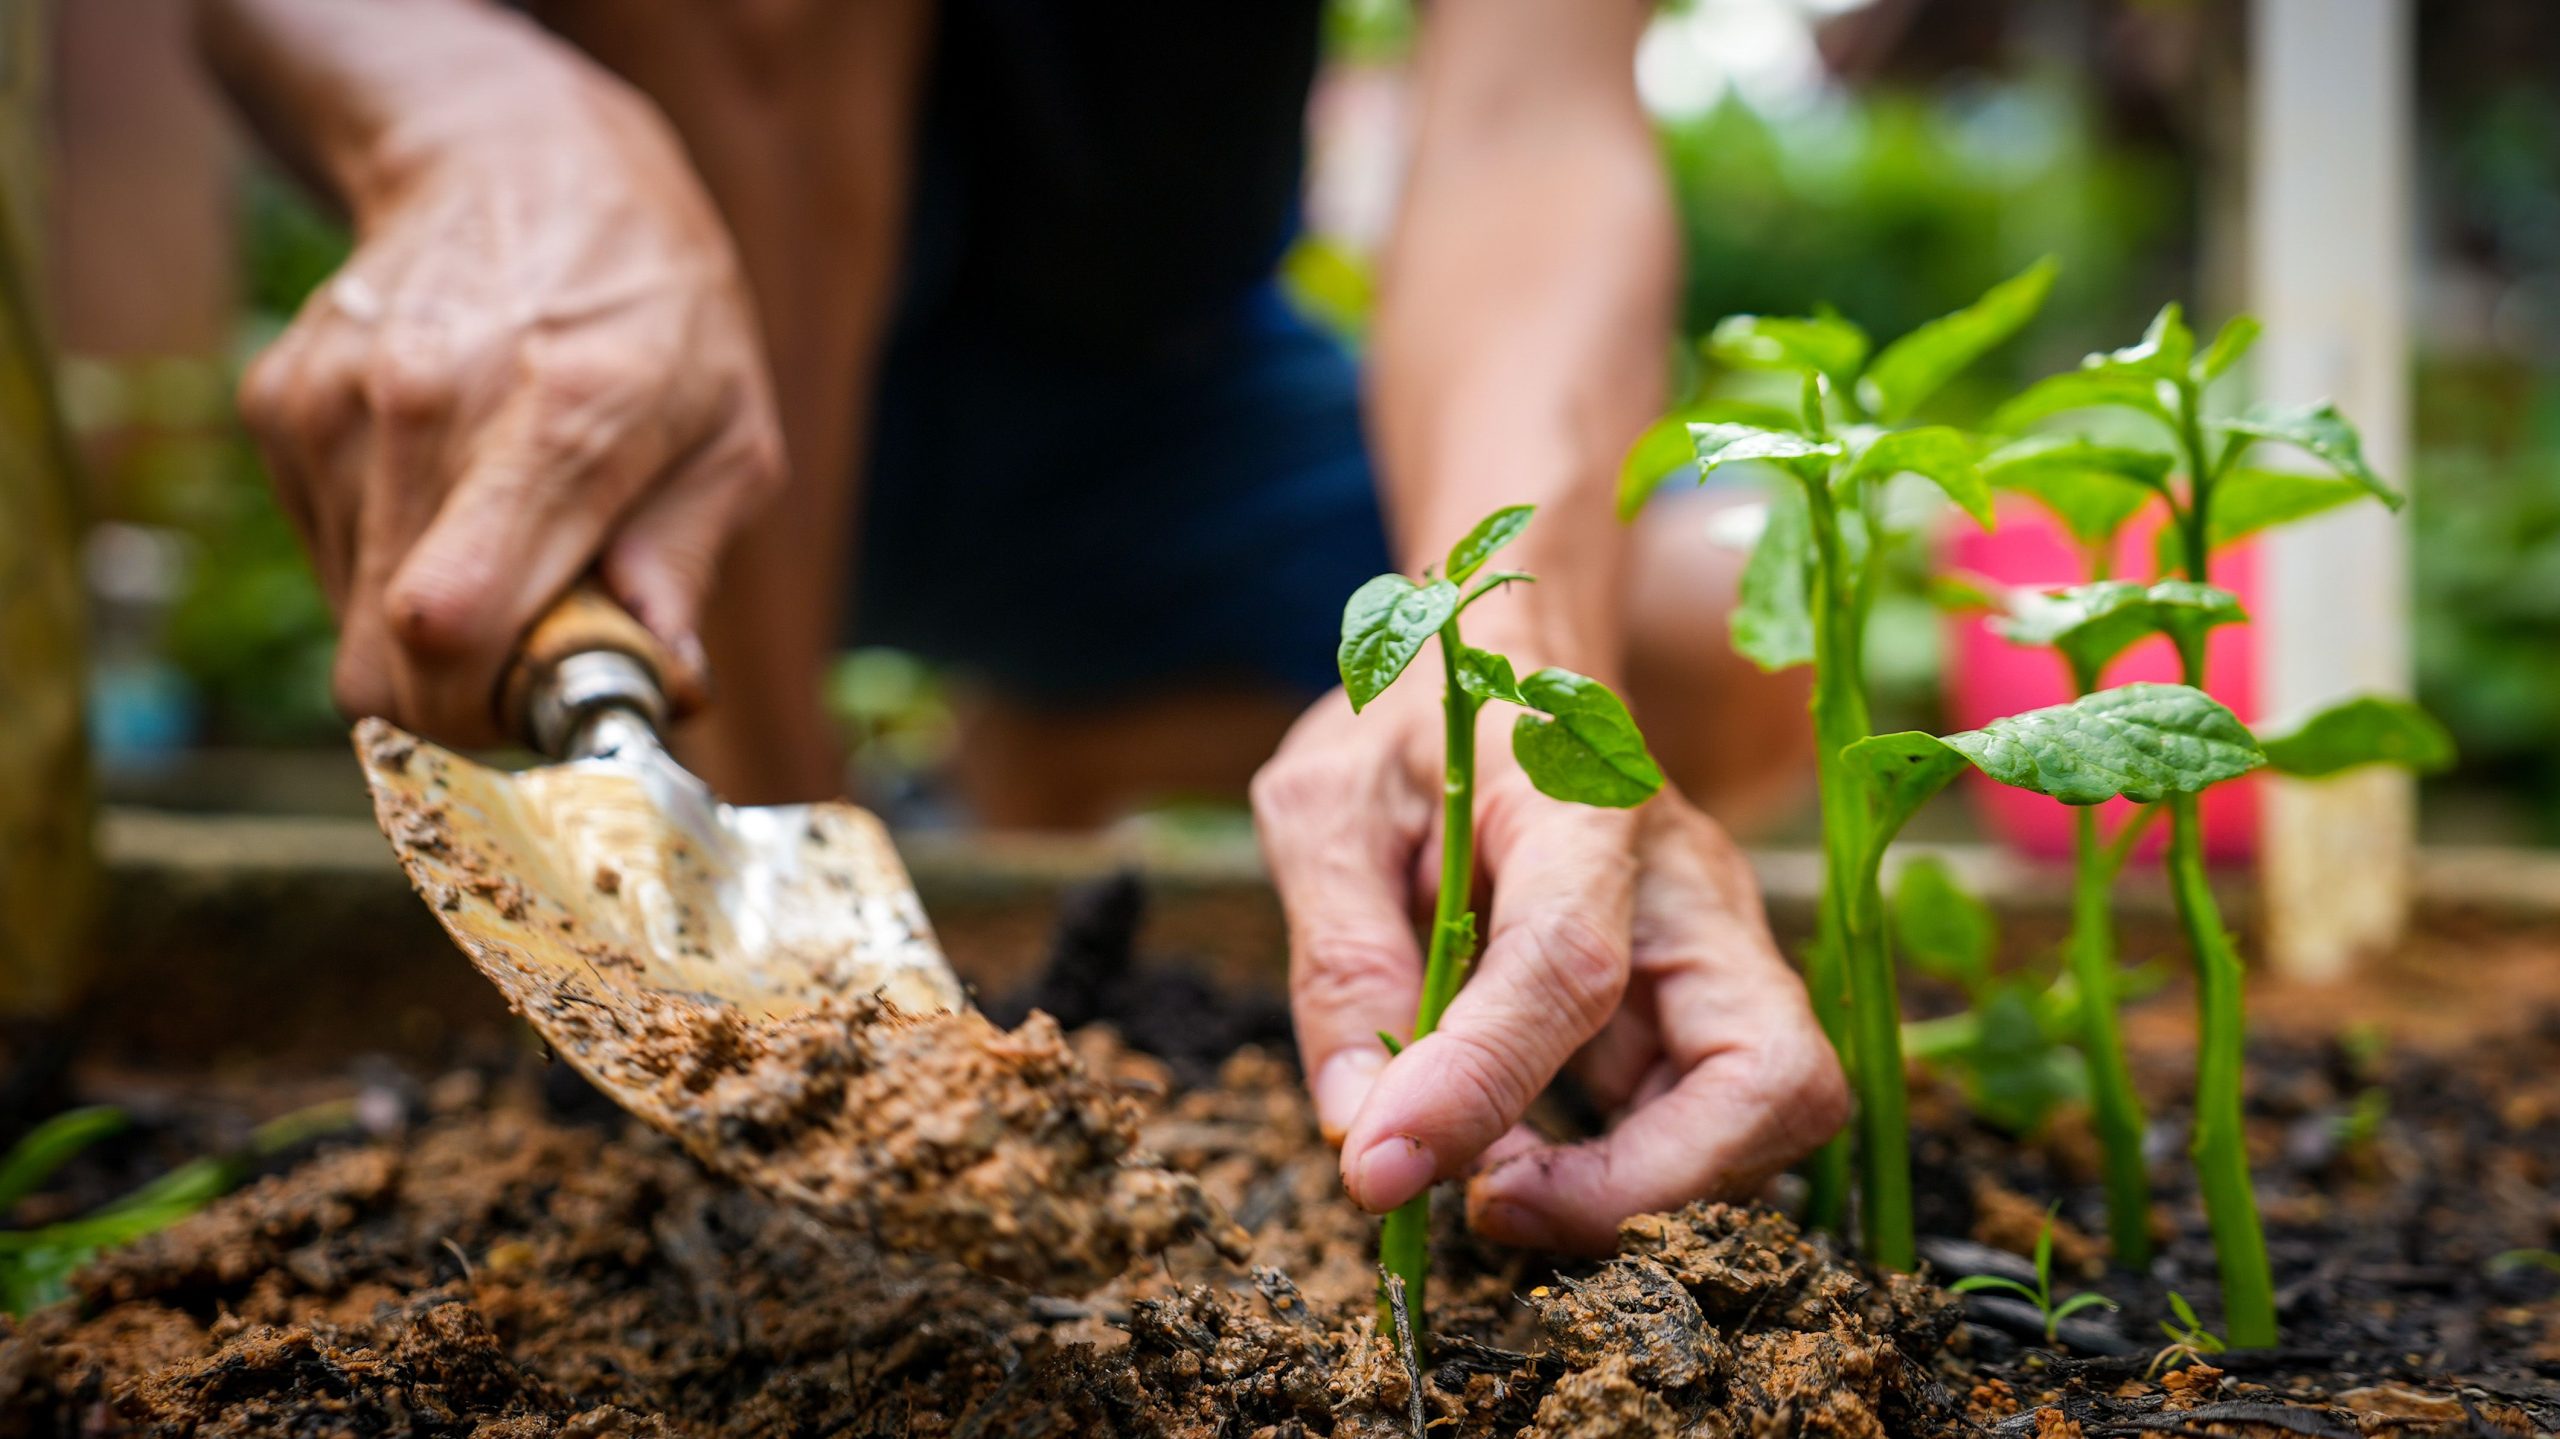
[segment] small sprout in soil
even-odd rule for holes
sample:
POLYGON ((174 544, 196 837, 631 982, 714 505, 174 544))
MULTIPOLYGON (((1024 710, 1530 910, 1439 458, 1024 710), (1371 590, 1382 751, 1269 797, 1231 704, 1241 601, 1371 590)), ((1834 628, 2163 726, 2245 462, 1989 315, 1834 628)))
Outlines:
MULTIPOLYGON (((1519 504, 1488 515, 1448 552, 1442 577, 1381 574, 1356 590, 1344 609, 1338 663, 1347 696, 1357 712, 1384 692, 1436 635, 1443 661, 1444 783, 1442 863, 1421 994, 1410 1041, 1379 1036, 1393 1056, 1432 1033, 1466 976, 1477 942, 1477 921, 1469 905, 1475 863, 1473 836, 1476 721, 1484 703, 1498 701, 1522 708, 1512 730, 1513 754, 1536 789, 1559 800, 1609 807, 1639 805, 1659 789, 1664 780, 1624 704, 1603 683, 1553 666, 1519 678, 1507 656, 1466 645, 1458 624, 1467 607, 1503 585, 1533 578, 1519 571, 1483 571, 1491 557, 1526 528, 1535 509, 1519 504)), ((1428 1348, 1426 1293, 1429 1197, 1426 1191, 1388 1215, 1381 1230, 1380 1261, 1384 1278, 1398 1279, 1417 1345, 1428 1348)), ((1378 1328, 1392 1334, 1397 1317, 1382 1277, 1378 1328)))
POLYGON ((1890 915, 1893 939, 1912 968, 1961 990, 1968 1004, 1960 1013, 1903 1024, 1902 1048, 1910 1060, 1951 1072, 1961 1081, 1973 1110, 1991 1125, 2015 1136, 2035 1132, 2058 1106, 2083 1098, 2089 1088, 2085 1068, 2068 1040, 2077 1033, 2079 1000, 2069 975, 1997 974, 1991 966, 2000 942, 1998 924, 1987 905, 1963 889, 1945 861, 1929 854, 1903 864, 1892 891, 1890 915))
POLYGON ((2146 1378, 2154 1377, 2165 1369, 2174 1369, 2186 1364, 2201 1362, 2205 1357, 2225 1352, 2229 1346, 2223 1339, 2204 1326, 2189 1301, 2178 1291, 2169 1291, 2167 1299, 2177 1322, 2161 1321, 2160 1327, 2171 1343, 2155 1354, 2145 1373, 2146 1378))
POLYGON ((2501 1252, 2490 1259, 2486 1267, 2491 1274, 2503 1275, 2529 1268, 2538 1268, 2560 1275, 2560 1252, 2539 1248, 2522 1248, 2501 1252))
POLYGON ((2057 1343, 2060 1324, 2072 1315, 2097 1306, 2113 1311, 2120 1307, 2114 1300, 2095 1292, 2083 1292, 2056 1299, 2052 1284, 2052 1255, 2054 1223, 2059 1203, 2049 1208, 2036 1245, 2034 1263, 2036 1281, 2033 1287, 2002 1275, 1969 1275, 1948 1286, 1950 1292, 1961 1294, 1989 1291, 2010 1292, 2034 1305, 2044 1322, 2044 1335, 2048 1344, 2057 1343))
MULTIPOLYGON (((0 1230, 0 1311, 18 1317, 68 1296, 68 1276, 100 1254, 158 1232, 197 1212, 244 1180, 259 1161, 321 1135, 354 1125, 353 1105, 339 1101, 289 1113, 254 1130, 246 1147, 236 1154, 195 1159, 86 1214, 28 1230, 0 1230)), ((0 1215, 5 1215, 83 1149, 127 1127, 127 1115, 111 1106, 70 1110, 47 1121, 19 1141, 0 1162, 0 1215)))

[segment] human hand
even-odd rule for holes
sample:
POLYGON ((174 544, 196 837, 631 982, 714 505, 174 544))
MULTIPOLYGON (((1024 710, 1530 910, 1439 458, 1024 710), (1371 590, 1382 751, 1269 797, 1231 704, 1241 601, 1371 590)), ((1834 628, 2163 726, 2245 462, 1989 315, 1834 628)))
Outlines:
POLYGON ((510 648, 547 605, 589 569, 677 658, 669 694, 684 709, 703 683, 698 617, 726 539, 783 481, 783 458, 765 362, 731 242, 673 135, 641 98, 598 73, 560 69, 496 93, 474 93, 375 145, 353 194, 358 246, 247 373, 239 400, 341 625, 332 692, 346 713, 384 716, 458 745, 502 739, 494 698, 510 648))
POLYGON ((1442 746, 1437 698, 1419 686, 1390 692, 1355 719, 1339 692, 1308 712, 1255 783, 1254 801, 1263 844, 1290 921, 1292 999, 1302 1057, 1325 1133, 1342 1144, 1345 1187, 1365 1209, 1388 1211, 1437 1180, 1469 1175, 1468 1217, 1481 1235, 1531 1247, 1607 1253, 1620 1219, 1710 1195, 1745 1193, 1828 1138, 1847 1116, 1847 1088, 1799 981, 1774 948, 1746 862, 1715 823, 1669 791, 1630 812, 1559 803, 1535 792, 1498 734, 1479 739, 1477 847, 1493 898, 1481 960, 1436 1030, 1391 1060, 1376 1034, 1410 1029, 1423 966, 1411 916, 1435 871, 1442 746), (1530 1103, 1567 1065, 1615 1119, 1606 1135, 1581 1144, 1551 1145, 1519 1122, 1530 1103))

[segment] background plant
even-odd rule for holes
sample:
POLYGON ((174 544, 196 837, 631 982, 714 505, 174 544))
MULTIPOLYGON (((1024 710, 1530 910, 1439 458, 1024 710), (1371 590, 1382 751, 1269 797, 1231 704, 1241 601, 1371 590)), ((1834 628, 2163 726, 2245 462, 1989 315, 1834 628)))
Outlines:
MULTIPOLYGON (((108 1203, 75 1218, 22 1230, 0 1230, 0 1312, 20 1316, 69 1296, 68 1277, 99 1254, 160 1231, 198 1211, 245 1180, 261 1160, 353 1123, 353 1107, 342 1101, 299 1110, 257 1127, 240 1151, 192 1160, 108 1203)), ((5 1215, 81 1151, 127 1127, 128 1117, 118 1108, 99 1106, 67 1111, 37 1126, 0 1158, 0 1215, 5 1215)))
MULTIPOLYGON (((2070 411, 2107 410, 2139 417, 2137 448, 2167 460, 2156 476, 2130 466, 2123 472, 2166 509, 2157 558, 2170 584, 2145 587, 2137 597, 2120 582, 2102 580, 2042 597, 2070 622, 2013 621, 2013 631, 2060 645, 2076 635, 2081 650, 2065 653, 2077 676, 2122 651, 2115 639, 2157 631, 2169 635, 2188 685, 2206 684, 2206 636, 2214 626, 2244 619, 2235 600, 2208 585, 2213 552, 2259 531, 2370 497, 2396 507, 2401 497, 2366 465, 2355 429, 2326 402, 2297 407, 2262 405, 2234 419, 2208 415, 2205 390, 2242 359, 2260 331, 2253 318, 2236 316, 2201 349, 2175 302, 2162 308, 2137 344, 2086 358, 2080 368, 2041 380, 1999 409, 1993 427, 2009 431, 2070 411), (2319 462, 2327 474, 2306 474, 2248 464, 2268 443, 2289 447, 2319 462)), ((2248 1347, 2272 1346, 2276 1338, 2273 1285, 2248 1168, 2242 1110, 2245 1029, 2240 958, 2211 894, 2196 799, 2186 792, 2167 797, 2169 880, 2196 969, 2200 1025, 2193 1153, 2221 1272, 2230 1343, 2248 1347)), ((2363 696, 2314 715, 2264 745, 2268 760, 2280 771, 2311 778, 2376 761, 2435 769, 2450 761, 2449 742, 2433 721, 2407 702, 2363 696)))
MULTIPOLYGON (((1409 1043, 1431 1034, 1465 979, 1477 944, 1477 922, 1470 903, 1475 866, 1473 837, 1476 723, 1483 705, 1497 701, 1522 708, 1512 730, 1513 753, 1536 788, 1556 799, 1608 807, 1639 805, 1659 789, 1664 779, 1623 703, 1603 683, 1570 671, 1548 666, 1521 679, 1506 656, 1466 644, 1459 619, 1471 604, 1508 583, 1532 579, 1520 571, 1483 571, 1490 558, 1528 526, 1535 507, 1522 505, 1500 509, 1480 522, 1447 553, 1442 576, 1379 575, 1361 586, 1346 603, 1337 660, 1345 691, 1356 713, 1386 690, 1436 636, 1443 662, 1444 798, 1441 865, 1422 988, 1409 1043)), ((1401 1279, 1418 1346, 1424 1344, 1429 1200, 1427 1190, 1386 1216, 1379 1241, 1382 1272, 1401 1279)), ((1394 1318, 1382 1283, 1379 1329, 1392 1334, 1394 1318)), ((1392 1051, 1402 1047, 1393 1036, 1380 1035, 1392 1051)))

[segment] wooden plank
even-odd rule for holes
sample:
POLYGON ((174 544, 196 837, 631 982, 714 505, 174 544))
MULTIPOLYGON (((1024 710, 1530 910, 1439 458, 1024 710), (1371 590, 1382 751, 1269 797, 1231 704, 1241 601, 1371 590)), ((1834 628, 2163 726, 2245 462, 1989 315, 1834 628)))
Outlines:
MULTIPOLYGON (((2361 427, 2373 466, 2405 486, 2407 477, 2413 43, 2409 0, 2255 0, 2251 35, 2248 305, 2267 325, 2253 368, 2258 396, 2292 403, 2330 396, 2361 427)), ((2256 635, 2263 718, 2276 725, 2357 692, 2407 693, 2411 683, 2407 523, 2376 506, 2356 506, 2277 534, 2266 546, 2256 635)), ((2262 874, 2268 959, 2283 973, 2310 978, 2342 976, 2359 956, 2395 942, 2407 921, 2415 791, 2406 775, 2374 768, 2317 783, 2271 783, 2262 819, 2262 874)))

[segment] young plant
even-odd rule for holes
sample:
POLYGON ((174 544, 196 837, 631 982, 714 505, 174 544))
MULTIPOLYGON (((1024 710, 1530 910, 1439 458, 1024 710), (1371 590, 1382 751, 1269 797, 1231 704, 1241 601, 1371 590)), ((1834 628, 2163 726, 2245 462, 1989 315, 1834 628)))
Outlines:
MULTIPOLYGON (((1664 779, 1623 703, 1600 681, 1552 666, 1518 678, 1508 657, 1466 644, 1459 621, 1469 606, 1505 584, 1533 578, 1518 571, 1483 571, 1491 557, 1526 528, 1534 506, 1502 508, 1478 524, 1448 552, 1441 577, 1383 574, 1362 585, 1346 604, 1337 659, 1344 687, 1355 713, 1387 690, 1435 636, 1443 659, 1444 795, 1441 865, 1422 988, 1409 1043, 1431 1034, 1465 979, 1478 937, 1470 897, 1475 865, 1473 836, 1476 723, 1483 705, 1497 701, 1522 708, 1512 730, 1512 752, 1537 790, 1560 800, 1606 807, 1639 805, 1659 789, 1664 779)), ((1400 1278, 1418 1343, 1427 1341, 1425 1317, 1429 1199, 1426 1192, 1387 1215, 1380 1238, 1382 1273, 1400 1278)), ((1393 1317, 1382 1282, 1379 1329, 1392 1332, 1393 1317)), ((1402 1051, 1392 1036, 1380 1036, 1391 1050, 1402 1051)))
MULTIPOLYGON (((2163 441, 2167 467, 2155 477, 2128 474, 2167 509, 2160 547, 2161 567, 2192 585, 2166 604, 2149 593, 2127 610, 2135 638, 2145 624, 2169 635, 2189 686, 2206 684, 2207 635, 2214 626, 2243 618, 2208 584, 2213 551, 2258 531, 2369 497, 2396 507, 2401 498, 2365 463, 2355 430, 2326 402, 2301 408, 2261 406, 2234 420, 2208 416, 2204 391, 2244 355, 2260 331, 2254 319, 2235 317, 2201 352, 2176 303, 2160 310, 2139 343, 2085 359, 2080 369, 2041 380, 2001 408, 1993 427, 2010 430, 2061 413, 2102 407, 2141 416, 2163 441), (2331 471, 2324 477, 2254 467, 2245 463, 2270 442, 2306 453, 2331 471)), ((2219 1262, 2231 1343, 2259 1348, 2276 1342, 2272 1279, 2247 1165, 2242 1109, 2244 1023, 2241 962, 2208 885, 2197 798, 2191 792, 2168 799, 2170 883, 2197 972, 2200 1025, 2194 1155, 2219 1262)), ((2264 746, 2273 767, 2306 778, 2378 761, 2434 768, 2450 758, 2442 728, 2405 702, 2365 697, 2324 712, 2264 746)))
POLYGON ((2060 1323, 2074 1314, 2093 1307, 2103 1307, 2112 1311, 2120 1307, 2114 1300, 2094 1292, 2077 1293, 2057 1300, 2053 1290, 2051 1269, 2053 1233, 2058 1204, 2049 1209, 2037 1240, 2034 1256, 2035 1283, 2033 1287, 2004 1276, 1970 1275, 1948 1286, 1950 1292, 1961 1294, 1992 1291, 2012 1293, 2035 1306, 2044 1324, 2044 1336, 2048 1345, 2057 1342, 2060 1323))
POLYGON ((1960 1077, 1973 1110, 1987 1122, 2011 1134, 2032 1134, 2056 1107, 2086 1093, 2085 1067, 2068 1042, 2078 1031, 2078 996, 2068 976, 2004 975, 1992 969, 2000 932, 1989 907, 1959 886, 1948 865, 1934 856, 1921 856, 1902 865, 1890 896, 1891 933, 1901 956, 1913 969, 1959 988, 1968 1004, 1960 1013, 1902 1025, 1904 1052, 1913 1062, 1946 1068, 1960 1077))
MULTIPOLYGON (((2167 456, 2082 442, 2028 442, 1994 456, 1984 469, 1991 484, 2034 494, 2084 547, 2091 577, 2074 589, 2022 595, 1994 627, 2014 643, 2051 649, 2064 661, 2077 695, 2097 690, 2109 665, 2126 649, 2154 632, 2203 629, 2243 619, 2237 598, 2209 586, 2173 579, 2146 585, 2109 578, 2119 529, 2170 469, 2167 456)), ((2074 815, 2072 917, 2065 953, 2080 998, 2081 1048, 2088 1066, 2094 1128, 2101 1143, 2112 1252, 2127 1268, 2146 1269, 2151 1259, 2149 1178, 2143 1152, 2146 1117, 2133 1084, 2120 1024, 2121 980, 2112 898, 2115 882, 2155 812, 2146 809, 2108 837, 2094 808, 2074 815)))
POLYGON ((2144 1374, 2147 1380, 2165 1368, 2175 1368, 2182 1364, 2200 1362, 2208 1356, 2225 1352, 2229 1347, 2225 1340, 2204 1326, 2191 1304, 2181 1293, 2170 1291, 2167 1298, 2177 1322, 2161 1321, 2161 1328, 2171 1343, 2155 1354, 2144 1374))
MULTIPOLYGON (((188 1217, 240 1183, 259 1160, 324 1133, 347 1127, 354 1120, 351 1105, 335 1102, 287 1114, 256 1129, 242 1153, 194 1159, 95 1210, 75 1218, 26 1230, 0 1230, 0 1311, 18 1317, 68 1296, 68 1277, 100 1253, 138 1240, 188 1217)), ((127 1126, 123 1111, 104 1106, 67 1111, 36 1127, 0 1159, 0 1215, 4 1215, 80 1151, 127 1126)))
MULTIPOLYGON (((2042 305, 2055 269, 2048 259, 1995 287, 1973 305, 1931 322, 1876 352, 1864 331, 1835 313, 1799 318, 1732 316, 1719 324, 1706 344, 1711 357, 1733 367, 1794 372, 1802 380, 1795 410, 1763 410, 1750 422, 1675 415, 1647 433, 1622 473, 1621 511, 1629 514, 1651 495, 1661 443, 1685 430, 1702 479, 1725 465, 1756 461, 1786 477, 1767 505, 1767 523, 1746 570, 1732 628, 1736 649, 1766 670, 1811 664, 1824 854, 1822 896, 1806 975, 1817 1014, 1859 1093, 1856 1145, 1867 1256, 1882 1267, 1908 1269, 1913 1256, 1897 986, 1886 954, 1871 854, 1880 857, 1872 795, 1848 766, 1848 750, 1872 734, 1864 657, 1865 627, 1879 593, 1891 531, 1886 489, 1899 475, 1917 474, 1986 526, 1992 511, 1971 438, 1946 426, 1899 428, 1950 379, 2017 330, 2042 305)), ((1813 1162, 1809 1213, 1814 1222, 1836 1227, 1845 1208, 1850 1152, 1843 1136, 1813 1162)))

